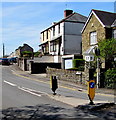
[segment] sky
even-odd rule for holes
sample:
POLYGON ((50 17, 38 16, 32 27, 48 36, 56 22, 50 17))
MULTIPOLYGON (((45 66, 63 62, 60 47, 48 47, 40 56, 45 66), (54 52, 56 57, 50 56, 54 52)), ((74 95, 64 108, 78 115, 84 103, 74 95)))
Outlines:
MULTIPOLYGON (((49 27, 50 25, 51 27, 52 22, 57 22, 64 18, 64 11, 65 9, 69 9, 73 10, 73 11, 88 17, 89 14, 92 8, 93 9, 102 10, 110 12, 114 12, 114 3, 113 1, 107 2, 67 2, 66 0, 62 2, 45 2, 47 1, 41 2, 37 2, 35 1, 37 0, 32 0, 36 2, 28 1, 22 0, 26 2, 21 2, 21 0, 18 2, 14 2, 15 0, 11 2, 3 0, 0 4, 1 8, 0 17, 0 36, 2 39, 0 43, 1 44, 0 51, 2 51, 2 47, 4 42, 5 50, 5 54, 8 55, 13 52, 20 46, 21 46, 25 43, 29 44, 32 48, 33 46, 35 53, 38 49, 39 51, 40 37, 40 32, 49 27)), ((2 56, 2 52, 0 52, 0 56, 2 56)))

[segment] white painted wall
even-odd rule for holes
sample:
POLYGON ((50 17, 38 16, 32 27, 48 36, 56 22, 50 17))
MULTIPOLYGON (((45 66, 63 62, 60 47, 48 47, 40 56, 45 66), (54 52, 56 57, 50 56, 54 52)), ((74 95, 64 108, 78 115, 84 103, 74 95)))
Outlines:
POLYGON ((52 26, 51 33, 51 40, 55 39, 63 34, 63 23, 60 23, 60 33, 58 33, 58 28, 59 28, 57 24, 55 27, 55 36, 53 36, 53 28, 52 26))

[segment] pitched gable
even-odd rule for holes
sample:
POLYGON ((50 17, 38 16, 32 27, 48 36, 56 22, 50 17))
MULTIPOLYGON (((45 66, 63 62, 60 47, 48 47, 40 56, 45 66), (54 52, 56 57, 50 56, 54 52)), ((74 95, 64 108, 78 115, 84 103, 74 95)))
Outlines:
POLYGON ((93 10, 93 11, 104 25, 106 27, 111 27, 112 24, 116 18, 116 13, 107 12, 98 10, 93 10))
POLYGON ((86 27, 88 23, 91 18, 92 15, 96 15, 95 16, 101 24, 103 27, 108 27, 109 29, 115 20, 116 18, 116 13, 113 13, 104 11, 96 10, 92 9, 88 18, 81 32, 83 33, 83 32, 86 27))
POLYGON ((116 18, 115 20, 111 26, 112 27, 116 27, 116 18))

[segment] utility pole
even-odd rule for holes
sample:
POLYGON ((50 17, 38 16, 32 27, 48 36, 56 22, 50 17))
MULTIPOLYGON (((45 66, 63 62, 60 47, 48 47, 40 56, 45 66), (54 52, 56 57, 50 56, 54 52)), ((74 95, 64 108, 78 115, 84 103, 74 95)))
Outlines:
POLYGON ((5 55, 5 51, 4 42, 3 44, 3 59, 5 55))
POLYGON ((99 88, 100 84, 100 69, 99 60, 100 50, 101 49, 97 48, 95 49, 95 53, 97 57, 97 82, 96 80, 97 86, 97 90, 99 88))
POLYGON ((99 57, 97 57, 97 90, 99 88, 100 84, 100 74, 99 61, 99 57))

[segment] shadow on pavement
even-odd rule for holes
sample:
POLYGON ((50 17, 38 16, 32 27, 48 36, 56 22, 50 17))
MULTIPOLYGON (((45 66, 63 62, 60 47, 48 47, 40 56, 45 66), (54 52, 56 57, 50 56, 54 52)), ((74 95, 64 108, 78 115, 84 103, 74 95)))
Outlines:
POLYGON ((44 104, 46 105, 27 106, 22 107, 18 108, 11 108, 5 109, 0 112, 2 112, 1 116, 2 120, 78 120, 76 119, 83 120, 115 120, 116 118, 116 113, 114 109, 115 109, 116 105, 106 106, 102 107, 102 108, 88 105, 83 105, 76 107, 73 109, 67 109, 55 106, 52 106, 48 104, 44 104))

